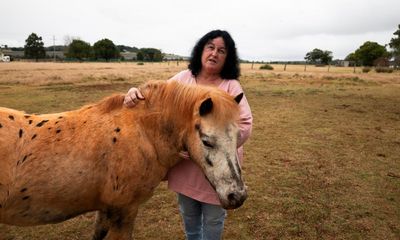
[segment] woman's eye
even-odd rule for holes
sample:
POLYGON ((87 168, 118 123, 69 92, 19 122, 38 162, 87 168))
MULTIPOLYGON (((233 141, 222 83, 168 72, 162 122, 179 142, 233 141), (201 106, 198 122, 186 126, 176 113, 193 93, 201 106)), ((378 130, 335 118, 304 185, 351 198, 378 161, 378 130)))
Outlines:
POLYGON ((203 145, 207 147, 212 148, 214 147, 211 143, 205 140, 202 140, 203 145))

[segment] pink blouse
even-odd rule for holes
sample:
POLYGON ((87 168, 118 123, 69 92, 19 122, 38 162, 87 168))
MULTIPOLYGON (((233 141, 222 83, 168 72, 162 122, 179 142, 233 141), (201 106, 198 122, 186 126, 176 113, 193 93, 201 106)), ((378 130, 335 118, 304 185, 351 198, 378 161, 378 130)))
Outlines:
MULTIPOLYGON (((188 158, 186 158, 180 162, 168 171, 168 185, 169 189, 202 202, 218 205, 220 204, 217 194, 205 177, 200 168, 192 161, 188 158)), ((238 144, 238 153, 240 164, 243 160, 243 144, 249 137, 251 133, 253 117, 252 118, 251 110, 245 95, 244 96, 239 104, 240 110, 240 121, 239 125, 240 131, 240 136, 238 144)), ((243 92, 239 81, 235 80, 223 80, 221 84, 218 87, 233 96, 235 96, 243 92)), ((173 77, 169 80, 175 80, 182 83, 191 84, 197 84, 195 79, 190 70, 184 70, 173 77)))

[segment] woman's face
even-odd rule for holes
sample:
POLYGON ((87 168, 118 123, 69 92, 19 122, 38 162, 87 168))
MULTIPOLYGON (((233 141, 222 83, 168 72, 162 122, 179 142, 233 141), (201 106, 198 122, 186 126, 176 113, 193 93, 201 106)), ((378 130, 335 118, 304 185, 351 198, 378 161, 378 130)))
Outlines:
POLYGON ((206 43, 203 50, 201 59, 202 67, 201 71, 205 71, 209 73, 215 74, 219 74, 222 70, 226 60, 227 52, 224 41, 222 37, 218 37, 214 39, 213 39, 206 43))

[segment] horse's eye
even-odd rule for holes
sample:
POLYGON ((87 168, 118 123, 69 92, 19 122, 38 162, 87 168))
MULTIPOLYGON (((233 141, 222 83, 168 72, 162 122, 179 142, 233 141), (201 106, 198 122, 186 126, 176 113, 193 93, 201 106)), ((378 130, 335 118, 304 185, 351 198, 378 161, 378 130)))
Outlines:
POLYGON ((202 140, 203 145, 207 147, 212 148, 214 147, 211 143, 205 140, 202 140))

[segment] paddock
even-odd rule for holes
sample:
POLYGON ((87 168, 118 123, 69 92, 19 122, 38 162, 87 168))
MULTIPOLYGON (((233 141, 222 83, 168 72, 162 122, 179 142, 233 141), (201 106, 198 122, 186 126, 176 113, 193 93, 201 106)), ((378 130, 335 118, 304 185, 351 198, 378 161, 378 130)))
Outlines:
MULTIPOLYGON (((241 81, 254 115, 253 135, 246 144, 243 174, 248 188, 248 198, 242 207, 228 213, 223 239, 353 239, 398 239, 400 235, 399 207, 400 203, 400 152, 400 114, 398 106, 400 99, 400 73, 380 74, 374 72, 364 73, 360 69, 332 67, 328 70, 311 66, 304 73, 304 66, 288 66, 285 72, 281 64, 272 71, 263 71, 250 64, 243 64, 241 81)), ((71 110, 88 103, 96 101, 115 92, 126 92, 130 86, 135 86, 149 80, 165 80, 186 67, 186 64, 146 63, 142 66, 131 63, 84 63, 80 64, 46 63, 12 63, 0 65, 0 105, 36 113, 57 112, 71 110)), ((168 239, 183 239, 183 231, 174 193, 169 192, 163 182, 155 191, 155 195, 139 212, 135 225, 135 239, 158 239, 161 235, 168 239)), ((50 239, 89 239, 92 233, 94 214, 87 214, 60 224, 25 228, 0 224, 0 236, 6 239, 42 239, 44 234, 50 239)))

